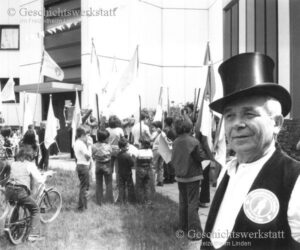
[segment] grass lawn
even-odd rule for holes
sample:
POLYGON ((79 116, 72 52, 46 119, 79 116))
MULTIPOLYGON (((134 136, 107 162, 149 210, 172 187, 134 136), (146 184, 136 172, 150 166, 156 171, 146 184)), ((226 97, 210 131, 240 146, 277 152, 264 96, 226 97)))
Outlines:
POLYGON ((13 249, 19 250, 38 249, 61 250, 86 249, 90 250, 97 249, 184 249, 187 243, 186 239, 181 240, 176 238, 175 233, 177 229, 178 215, 178 205, 166 197, 156 194, 152 196, 153 207, 147 207, 140 205, 108 205, 99 206, 95 204, 94 193, 94 183, 92 183, 91 192, 91 198, 88 203, 89 209, 83 213, 79 213, 76 211, 79 186, 79 181, 76 172, 69 171, 57 170, 57 174, 50 180, 62 194, 63 200, 63 210, 55 221, 46 225, 41 225, 42 233, 46 237, 42 241, 31 243, 26 242, 22 245, 16 246, 11 245, 3 231, 3 226, 4 222, 0 221, 0 250, 13 249))

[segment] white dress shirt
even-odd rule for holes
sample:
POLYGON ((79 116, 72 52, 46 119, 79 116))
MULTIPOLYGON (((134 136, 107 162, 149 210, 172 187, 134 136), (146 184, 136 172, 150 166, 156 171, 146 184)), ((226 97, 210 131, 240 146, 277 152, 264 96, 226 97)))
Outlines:
MULTIPOLYGON (((271 157, 275 150, 275 146, 273 143, 272 145, 263 157, 256 161, 251 163, 244 163, 237 165, 237 159, 235 158, 229 162, 220 175, 218 183, 222 179, 227 170, 229 177, 230 177, 227 188, 222 201, 211 235, 211 242, 216 249, 222 247, 226 242, 232 231, 235 221, 240 210, 255 179, 264 165, 271 157)), ((291 195, 288 208, 288 220, 293 239, 300 242, 300 178, 298 178, 291 195)))
MULTIPOLYGON (((134 138, 134 143, 135 145, 139 145, 141 143, 139 142, 140 136, 140 122, 139 122, 135 124, 132 129, 132 134, 134 138)), ((141 121, 141 129, 142 135, 146 135, 149 136, 149 140, 151 136, 149 126, 144 123, 144 121, 141 121)))
POLYGON ((76 157, 77 161, 77 164, 85 165, 89 166, 90 164, 90 160, 87 160, 85 156, 86 155, 92 156, 91 155, 91 146, 87 146, 82 140, 78 139, 75 141, 74 148, 74 153, 76 157))

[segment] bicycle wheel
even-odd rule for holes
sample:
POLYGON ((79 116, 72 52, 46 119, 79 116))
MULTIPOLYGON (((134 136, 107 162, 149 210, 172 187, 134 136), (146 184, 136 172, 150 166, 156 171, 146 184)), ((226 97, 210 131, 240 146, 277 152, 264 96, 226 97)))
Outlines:
POLYGON ((8 210, 8 204, 5 197, 5 190, 1 189, 0 190, 0 220, 1 220, 6 217, 8 210))
POLYGON ((58 215, 59 214, 62 207, 62 199, 61 195, 57 190, 53 189, 49 190, 45 190, 45 191, 43 195, 39 204, 40 210, 40 218, 43 223, 49 223, 53 221, 58 215))
POLYGON ((16 245, 22 243, 26 236, 29 228, 31 218, 28 210, 21 206, 16 205, 11 208, 11 209, 9 214, 6 220, 5 226, 5 230, 11 242, 16 245))

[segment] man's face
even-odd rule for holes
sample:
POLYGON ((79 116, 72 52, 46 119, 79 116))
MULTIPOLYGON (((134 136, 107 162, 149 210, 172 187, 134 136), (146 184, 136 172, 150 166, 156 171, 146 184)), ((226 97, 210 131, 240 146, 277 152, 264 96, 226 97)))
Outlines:
POLYGON ((274 134, 278 129, 278 124, 275 123, 276 118, 268 113, 265 105, 266 103, 266 99, 262 97, 250 97, 239 100, 229 105, 224 109, 225 131, 228 142, 231 148, 238 154, 255 155, 263 154, 273 140, 274 134))

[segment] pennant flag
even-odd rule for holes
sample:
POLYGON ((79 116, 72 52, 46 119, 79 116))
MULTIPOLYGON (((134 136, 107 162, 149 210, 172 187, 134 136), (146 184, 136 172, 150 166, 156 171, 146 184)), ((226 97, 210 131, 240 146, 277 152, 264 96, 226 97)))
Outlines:
POLYGON ((170 143, 165 133, 163 132, 161 132, 161 134, 159 138, 158 152, 162 157, 165 162, 165 163, 169 163, 171 160, 172 153, 171 142, 170 143))
POLYGON ((163 88, 161 85, 160 91, 158 103, 155 114, 153 121, 162 121, 163 115, 163 110, 162 106, 163 102, 163 88))
POLYGON ((72 125, 71 123, 72 131, 72 146, 73 146, 75 142, 76 130, 81 124, 82 122, 81 116, 81 112, 79 102, 78 92, 76 89, 76 94, 75 107, 73 112, 72 125))
POLYGON ((210 49, 209 42, 207 42, 207 45, 205 55, 203 64, 205 65, 209 65, 211 64, 211 60, 210 49))
POLYGON ((195 128, 196 131, 201 131, 202 134, 207 137, 210 148, 213 149, 212 134, 212 128, 213 114, 209 107, 209 105, 213 100, 216 90, 214 73, 213 66, 210 62, 211 61, 210 54, 210 50, 209 43, 207 43, 207 46, 204 61, 204 65, 208 65, 207 78, 207 79, 203 94, 202 94, 200 111, 199 112, 196 123, 195 128))
POLYGON ((2 101, 15 101, 15 93, 14 89, 15 83, 13 79, 14 78, 9 78, 9 79, 3 89, 1 93, 2 101))
POLYGON ((42 68, 41 72, 43 76, 44 75, 60 81, 62 81, 64 78, 64 73, 63 71, 50 56, 44 49, 42 64, 42 68))
POLYGON ((108 104, 108 107, 114 102, 116 101, 117 97, 121 95, 130 84, 133 83, 133 82, 137 76, 138 70, 139 61, 138 58, 138 47, 137 47, 132 58, 131 59, 120 80, 118 85, 116 87, 108 104))
POLYGON ((226 162, 226 144, 225 129, 223 117, 222 117, 219 122, 218 126, 217 127, 214 143, 214 152, 216 153, 215 158, 222 166, 225 166, 226 162))
POLYGON ((138 54, 138 47, 137 47, 132 58, 129 63, 127 67, 123 73, 119 81, 112 92, 111 96, 108 101, 106 108, 110 111, 110 114, 115 114, 121 119, 127 118, 134 114, 138 114, 138 110, 139 104, 138 105, 139 87, 140 87, 139 82, 138 67, 139 63, 138 54), (126 103, 126 105, 123 104, 126 103))
POLYGON ((215 82, 214 69, 213 65, 209 65, 211 66, 208 66, 207 83, 206 81, 205 95, 209 97, 211 103, 213 101, 216 91, 216 86, 215 82))
POLYGON ((23 111, 24 109, 23 116, 23 135, 28 130, 28 126, 32 124, 33 124, 33 117, 32 110, 31 106, 29 102, 29 96, 25 91, 24 93, 24 104, 23 111))
POLYGON ((104 81, 103 82, 105 83, 100 92, 102 96, 101 106, 101 110, 103 113, 103 115, 108 117, 110 114, 111 108, 108 107, 108 104, 112 95, 113 94, 117 84, 118 84, 120 79, 119 73, 117 67, 116 61, 116 57, 114 57, 113 60, 111 70, 106 76, 104 81))
MULTIPOLYGON (((0 95, 0 112, 3 113, 2 99, 2 94, 1 94, 0 95)), ((0 93, 1 93, 1 82, 0 80, 0 93)))
POLYGON ((55 138, 57 135, 57 119, 54 114, 52 103, 52 95, 50 95, 49 106, 48 110, 46 127, 44 140, 44 144, 47 150, 50 146, 50 145, 54 143, 55 142, 55 138))
POLYGON ((210 147, 211 150, 213 148, 212 139, 212 124, 213 114, 209 107, 209 105, 210 103, 208 98, 205 98, 203 102, 202 111, 202 119, 201 123, 200 130, 202 134, 203 135, 207 137, 209 147, 210 147))
MULTIPOLYGON (((88 93, 88 97, 93 95, 93 93, 98 94, 100 100, 102 105, 102 103, 103 99, 101 95, 102 84, 100 72, 100 64, 96 49, 94 42, 92 38, 91 47, 90 63, 89 72, 90 72, 89 76, 89 80, 90 84, 87 86, 86 91, 88 93)), ((97 104, 95 98, 90 98, 88 101, 87 106, 94 110, 101 107, 98 106, 97 108, 97 104)))

